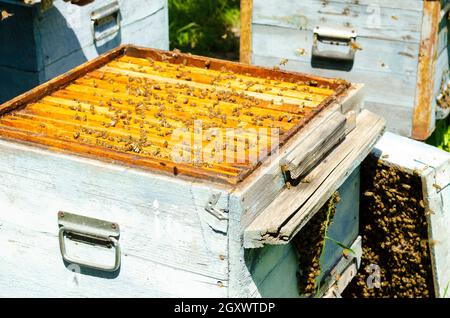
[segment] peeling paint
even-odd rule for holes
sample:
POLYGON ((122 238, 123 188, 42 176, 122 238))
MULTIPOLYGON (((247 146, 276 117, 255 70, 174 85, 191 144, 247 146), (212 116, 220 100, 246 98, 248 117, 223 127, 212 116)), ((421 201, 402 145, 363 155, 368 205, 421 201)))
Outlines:
POLYGON ((433 85, 434 81, 435 66, 436 62, 435 58, 437 51, 438 30, 440 19, 440 1, 424 1, 424 13, 422 23, 422 36, 420 45, 419 58, 417 81, 417 87, 413 117, 412 138, 420 140, 424 140, 429 137, 434 129, 434 123, 432 122, 432 117, 433 106, 432 102, 434 87, 433 85))

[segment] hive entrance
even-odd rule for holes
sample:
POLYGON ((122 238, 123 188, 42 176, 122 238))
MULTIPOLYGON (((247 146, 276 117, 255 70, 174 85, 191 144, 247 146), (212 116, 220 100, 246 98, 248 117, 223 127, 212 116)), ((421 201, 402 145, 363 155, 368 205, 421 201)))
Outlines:
POLYGON ((38 95, 34 100, 3 114, 0 118, 0 135, 87 155, 121 161, 129 164, 181 174, 233 183, 239 182, 263 160, 273 147, 284 142, 304 125, 336 96, 340 83, 329 81, 319 82, 298 76, 284 79, 282 72, 251 68, 245 72, 235 70, 243 67, 238 64, 206 59, 168 52, 144 50, 135 55, 129 52, 116 56, 47 94, 38 95), (250 154, 258 154, 256 159, 250 154))

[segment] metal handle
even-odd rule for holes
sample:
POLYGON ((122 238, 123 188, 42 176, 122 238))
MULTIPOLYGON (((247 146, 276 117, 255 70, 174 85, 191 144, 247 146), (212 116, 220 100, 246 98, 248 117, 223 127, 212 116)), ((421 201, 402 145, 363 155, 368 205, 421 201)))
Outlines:
POLYGON ((322 59, 329 59, 347 62, 353 62, 355 58, 356 46, 356 40, 357 34, 355 30, 348 30, 336 29, 325 27, 319 27, 319 26, 314 29, 313 45, 312 50, 312 57, 322 59), (321 51, 318 47, 319 42, 332 45, 342 45, 350 47, 347 53, 328 50, 326 51, 321 51))
POLYGON ((95 43, 109 37, 115 33, 119 32, 120 28, 120 7, 117 1, 114 1, 106 6, 96 10, 91 13, 92 28, 92 35, 95 43), (98 28, 104 27, 109 24, 112 24, 112 26, 106 29, 107 30, 97 31, 97 27, 98 28))
POLYGON ((121 261, 121 253, 119 241, 120 233, 118 224, 65 212, 58 212, 59 239, 60 251, 63 258, 66 262, 103 271, 112 272, 116 271, 120 267, 121 261), (66 250, 65 241, 66 236, 70 237, 74 240, 88 244, 114 248, 115 252, 115 260, 113 266, 108 266, 78 259, 68 255, 66 250))

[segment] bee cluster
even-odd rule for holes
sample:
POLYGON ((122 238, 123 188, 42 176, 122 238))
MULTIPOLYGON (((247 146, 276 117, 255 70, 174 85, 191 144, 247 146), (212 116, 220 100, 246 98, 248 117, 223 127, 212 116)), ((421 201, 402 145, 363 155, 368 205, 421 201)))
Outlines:
POLYGON ((219 66, 208 60, 199 66, 190 65, 186 58, 180 64, 170 60, 180 54, 174 51, 173 56, 161 55, 160 59, 134 57, 125 55, 116 58, 35 102, 28 104, 23 108, 0 117, 0 125, 28 130, 40 136, 112 151, 116 157, 124 153, 131 154, 134 162, 141 159, 157 164, 178 164, 177 157, 183 157, 183 169, 187 169, 184 163, 195 169, 199 168, 232 177, 240 176, 243 171, 256 166, 252 154, 269 152, 273 140, 289 135, 317 113, 322 102, 336 92, 328 84, 323 84, 314 80, 302 81, 239 73, 219 66), (239 162, 228 162, 229 150, 234 151, 234 157, 240 157, 239 162), (197 122, 201 122, 200 132, 196 131, 197 122), (230 129, 234 132, 230 139, 227 135, 230 129), (212 129, 219 133, 209 133, 212 129), (198 144, 198 134, 202 138, 198 144), (242 139, 245 145, 241 147, 242 139))
MULTIPOLYGON (((314 107, 334 91, 327 89, 313 101, 311 88, 319 86, 317 82, 306 83, 302 82, 293 83, 267 78, 258 78, 234 73, 223 68, 219 70, 209 70, 210 62, 205 61, 205 68, 187 66, 187 62, 180 64, 173 64, 166 60, 156 61, 150 58, 143 59, 124 56, 107 64, 107 68, 101 68, 91 72, 72 83, 37 102, 42 113, 41 103, 50 109, 58 110, 47 119, 57 131, 57 137, 122 152, 129 152, 137 155, 169 159, 173 142, 171 137, 175 129, 183 129, 194 135, 194 121, 201 120, 203 130, 214 128, 225 130, 227 128, 239 128, 242 135, 246 135, 245 129, 276 128, 280 137, 309 115, 313 114, 314 107), (279 96, 284 97, 295 97, 300 102, 296 105, 282 104, 277 106, 275 98, 279 96), (66 119, 66 127, 58 126, 52 119, 59 120, 57 113, 64 112, 64 118, 71 117, 71 123, 66 119), (261 98, 248 93, 267 93, 275 99, 261 98), (73 126, 71 133, 65 133, 69 124, 73 126), (303 98, 297 98, 299 94, 303 94, 303 98)), ((250 141, 244 150, 250 150, 250 141)))
POLYGON ((322 279, 321 274, 322 273, 320 261, 323 250, 326 234, 326 230, 331 226, 336 210, 336 205, 340 200, 339 194, 336 192, 330 199, 314 216, 293 239, 293 243, 299 256, 299 269, 297 273, 297 279, 299 294, 305 297, 312 297, 316 294, 319 280, 322 279))
POLYGON ((361 189, 361 227, 363 250, 361 269, 345 291, 345 297, 394 297, 403 298, 430 297, 434 296, 430 251, 430 242, 427 231, 427 211, 424 204, 420 177, 386 165, 375 157, 370 157, 362 164, 361 189), (379 269, 379 287, 369 283, 377 274, 369 268, 374 265, 379 269))

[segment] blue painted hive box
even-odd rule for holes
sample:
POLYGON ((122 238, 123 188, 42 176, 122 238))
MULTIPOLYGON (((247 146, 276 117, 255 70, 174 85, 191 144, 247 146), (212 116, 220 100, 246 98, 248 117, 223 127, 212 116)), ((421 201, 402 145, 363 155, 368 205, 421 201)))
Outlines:
POLYGON ((10 13, 10 17, 1 21, 0 26, 0 54, 2 61, 0 65, 0 102, 4 102, 117 46, 123 43, 127 43, 162 49, 168 49, 169 45, 168 26, 168 13, 167 0, 150 0, 146 1, 134 0, 98 0, 83 6, 73 5, 62 0, 44 1, 0 0, 0 9, 10 13))

